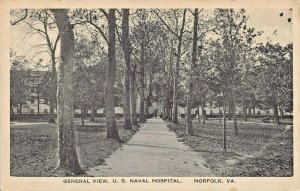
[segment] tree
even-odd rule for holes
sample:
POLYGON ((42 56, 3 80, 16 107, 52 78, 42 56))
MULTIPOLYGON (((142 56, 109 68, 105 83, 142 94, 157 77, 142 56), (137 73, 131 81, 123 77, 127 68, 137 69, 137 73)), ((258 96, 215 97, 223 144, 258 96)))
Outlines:
POLYGON ((52 9, 58 28, 61 37, 60 54, 60 63, 58 69, 57 81, 58 85, 57 90, 57 100, 58 106, 57 111, 59 138, 58 152, 59 160, 58 168, 60 168, 68 170, 75 174, 79 174, 84 173, 80 166, 77 155, 75 139, 75 132, 73 118, 74 118, 73 103, 73 78, 72 78, 74 54, 74 38, 73 27, 70 22, 66 9, 52 9))
MULTIPOLYGON (((176 20, 177 25, 174 25, 178 27, 175 30, 171 28, 171 26, 164 21, 164 20, 159 14, 156 10, 153 11, 155 14, 166 27, 176 38, 177 40, 177 47, 176 60, 176 64, 174 76, 173 96, 173 100, 172 102, 173 106, 172 111, 172 121, 174 124, 178 124, 178 113, 177 109, 178 103, 177 104, 178 96, 177 98, 178 86, 178 82, 180 66, 180 58, 182 54, 181 50, 185 24, 186 24, 186 15, 187 9, 184 9, 183 12, 180 10, 171 9, 173 10, 169 10, 174 14, 170 13, 175 17, 172 19, 176 20), (178 26, 178 22, 179 18, 178 18, 181 13, 182 13, 182 21, 180 26, 178 26)), ((171 18, 171 17, 172 16, 168 17, 171 18)))
POLYGON ((164 66, 161 70, 162 72, 163 78, 162 78, 156 91, 158 92, 157 96, 158 98, 157 100, 161 102, 164 108, 164 119, 172 120, 172 105, 173 93, 174 75, 173 77, 174 71, 173 63, 174 53, 174 49, 170 46, 172 39, 168 38, 168 34, 166 34, 164 38, 160 41, 164 46, 160 46, 164 48, 161 51, 167 56, 165 56, 161 59, 164 66))
POLYGON ((81 116, 82 126, 84 126, 85 110, 91 105, 96 103, 91 103, 91 97, 92 95, 90 94, 92 85, 90 82, 89 76, 87 72, 87 68, 84 66, 79 66, 76 68, 76 72, 75 70, 73 79, 74 77, 73 83, 74 91, 73 96, 74 94, 74 107, 81 110, 81 116))
POLYGON ((131 110, 131 117, 132 125, 137 125, 137 113, 136 109, 137 105, 136 106, 137 101, 136 86, 136 75, 137 65, 136 63, 132 65, 131 73, 130 88, 131 110))
MULTIPOLYGON (((37 101, 37 113, 39 116, 40 112, 40 106, 42 98, 46 98, 48 100, 49 95, 51 94, 50 91, 52 91, 51 87, 52 84, 51 79, 52 81, 51 75, 52 77, 51 72, 47 71, 41 71, 40 68, 43 67, 41 63, 43 62, 43 59, 40 59, 35 65, 34 70, 30 71, 31 75, 28 82, 31 86, 31 99, 36 99, 37 101)), ((46 104, 48 104, 48 102, 43 102, 46 104)))
POLYGON ((120 140, 117 127, 116 124, 115 112, 114 93, 114 86, 117 66, 116 63, 116 37, 115 30, 116 26, 115 9, 110 9, 108 15, 107 14, 108 26, 108 46, 109 44, 108 51, 108 68, 106 73, 105 88, 105 98, 104 96, 105 102, 106 113, 107 129, 107 138, 112 138, 118 140, 120 140))
POLYGON ((49 91, 49 105, 50 109, 49 116, 49 123, 55 123, 54 116, 54 110, 56 106, 56 66, 55 68, 56 62, 56 48, 60 37, 58 33, 53 39, 50 34, 53 33, 56 28, 55 21, 52 14, 47 9, 39 10, 29 10, 25 9, 25 14, 21 18, 15 10, 11 14, 19 19, 15 21, 11 21, 12 25, 23 23, 29 28, 29 38, 35 35, 37 35, 43 38, 45 42, 33 46, 33 48, 37 48, 39 49, 34 56, 41 53, 46 52, 50 54, 51 60, 51 80, 50 87, 51 91, 49 91), (46 46, 46 50, 42 49, 46 46))
POLYGON ((192 102, 193 98, 193 93, 194 89, 193 88, 194 78, 194 74, 193 72, 196 64, 197 50, 197 40, 198 40, 197 36, 198 18, 198 9, 195 9, 194 14, 194 26, 193 37, 192 56, 192 61, 190 69, 189 76, 187 101, 186 124, 186 133, 190 135, 193 135, 193 129, 191 115, 192 102))
POLYGON ((217 20, 217 24, 219 27, 220 38, 219 42, 222 48, 221 50, 217 50, 218 53, 216 53, 219 60, 220 66, 216 66, 216 71, 220 77, 220 78, 223 83, 220 83, 224 92, 224 96, 227 96, 226 100, 228 101, 229 112, 232 114, 234 123, 234 131, 237 136, 238 132, 236 112, 236 105, 238 98, 236 94, 238 88, 241 84, 243 75, 243 64, 242 63, 246 61, 243 57, 242 51, 249 47, 250 46, 246 44, 250 44, 254 42, 254 37, 258 35, 253 28, 248 28, 246 27, 248 17, 243 9, 239 10, 227 9, 216 9, 217 20), (247 29, 247 33, 243 32, 247 29))
POLYGON ((14 116, 13 108, 15 106, 19 107, 20 114, 22 114, 22 111, 23 105, 26 105, 28 100, 30 96, 30 92, 28 91, 30 87, 28 83, 29 76, 29 72, 26 68, 28 61, 24 56, 18 56, 14 51, 10 50, 10 60, 11 64, 10 73, 10 111, 12 119, 14 116))
POLYGON ((97 41, 93 36, 77 34, 76 49, 75 63, 74 82, 74 102, 75 102, 74 106, 78 109, 82 109, 83 115, 87 109, 91 109, 91 121, 94 121, 97 109, 104 107, 104 95, 105 75, 102 74, 105 73, 105 63, 107 63, 107 56, 99 46, 97 41))
MULTIPOLYGON (((123 116, 124 120, 123 125, 124 129, 132 129, 131 124, 131 117, 130 106, 131 108, 130 99, 130 81, 133 80, 131 76, 131 69, 130 58, 131 48, 129 38, 129 9, 122 9, 122 16, 123 14, 122 23, 122 47, 124 54, 125 61, 124 72, 124 79, 123 106, 123 111, 124 109, 123 116)), ((136 100, 131 100, 134 101, 136 100)))
MULTIPOLYGON (((40 114, 40 105, 42 102, 40 101, 44 98, 48 99, 49 92, 47 88, 49 88, 49 82, 51 79, 51 75, 48 74, 51 74, 47 71, 46 70, 45 74, 40 75, 36 85, 35 90, 37 102, 37 114, 40 114)), ((44 102, 45 104, 49 104, 46 102, 44 102)), ((37 72, 39 72, 38 70, 37 72)))
POLYGON ((116 59, 116 19, 115 15, 116 9, 109 9, 108 13, 102 9, 91 9, 93 10, 80 9, 73 12, 75 24, 82 24, 87 26, 87 24, 93 27, 97 33, 101 35, 102 39, 108 46, 108 63, 106 68, 105 77, 105 88, 104 98, 105 106, 106 110, 105 111, 107 127, 107 138, 115 139, 120 141, 120 138, 118 134, 118 129, 116 124, 115 109, 115 86, 117 66, 116 59), (103 23, 106 19, 108 24, 107 31, 106 33, 105 31, 106 28, 103 23))
POLYGON ((212 33, 217 27, 215 23, 215 19, 213 15, 210 10, 201 9, 198 14, 204 15, 199 20, 197 24, 197 40, 199 43, 197 50, 198 50, 196 55, 197 61, 192 70, 196 75, 194 75, 193 86, 194 95, 193 97, 192 108, 198 107, 198 112, 199 122, 200 124, 200 106, 203 120, 202 121, 205 125, 206 117, 206 113, 205 109, 206 105, 206 101, 210 100, 210 101, 214 99, 212 95, 213 91, 210 90, 208 70, 211 68, 211 63, 212 61, 211 56, 212 50, 209 43, 213 40, 211 36, 215 34, 212 33), (210 32, 209 38, 206 38, 210 32))
POLYGON ((279 124, 280 122, 278 113, 279 107, 284 108, 290 110, 292 104, 293 76, 293 69, 292 65, 293 61, 292 52, 292 43, 285 46, 278 44, 267 43, 264 45, 261 44, 258 48, 259 52, 260 52, 259 61, 260 64, 257 66, 257 70, 256 91, 256 95, 261 102, 263 107, 268 108, 272 108, 274 112, 274 120, 279 124))
POLYGON ((145 122, 145 89, 145 56, 145 39, 142 39, 141 48, 141 53, 140 58, 141 56, 140 67, 140 100, 140 112, 139 114, 140 122, 143 123, 145 122))
MULTIPOLYGON (((138 64, 135 67, 136 70, 131 70, 139 73, 139 79, 136 81, 140 82, 135 84, 139 85, 137 87, 140 96, 139 119, 140 122, 143 123, 145 122, 145 74, 145 66, 147 62, 146 52, 147 48, 147 36, 148 28, 147 21, 146 19, 148 14, 146 10, 137 10, 136 15, 137 13, 138 23, 136 25, 132 19, 132 22, 135 27, 132 30, 132 36, 135 38, 132 38, 132 45, 133 49, 132 54, 138 64)), ((132 96, 133 94, 135 92, 132 92, 132 96)), ((133 105, 132 108, 134 107, 133 105)))

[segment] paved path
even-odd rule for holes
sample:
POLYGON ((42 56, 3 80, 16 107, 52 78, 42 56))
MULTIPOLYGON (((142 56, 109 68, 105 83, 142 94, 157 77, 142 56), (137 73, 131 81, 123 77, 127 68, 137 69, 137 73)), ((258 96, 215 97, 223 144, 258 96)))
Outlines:
POLYGON ((175 133, 170 131, 165 123, 160 119, 149 119, 132 138, 128 143, 124 144, 123 147, 114 152, 110 157, 105 160, 106 165, 102 165, 93 167, 88 170, 86 174, 93 176, 121 176, 130 177, 134 176, 138 177, 143 176, 153 177, 164 176, 174 177, 197 176, 213 176, 211 171, 203 165, 203 158, 196 152, 192 151, 189 147, 178 141, 175 133))

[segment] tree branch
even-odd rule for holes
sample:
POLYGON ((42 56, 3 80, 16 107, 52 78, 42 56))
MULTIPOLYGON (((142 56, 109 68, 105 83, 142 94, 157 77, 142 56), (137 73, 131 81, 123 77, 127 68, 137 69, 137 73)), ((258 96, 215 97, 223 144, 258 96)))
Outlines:
POLYGON ((39 45, 34 45, 30 47, 32 48, 37 48, 41 46, 47 46, 49 44, 37 44, 39 45))
POLYGON ((28 12, 27 8, 26 10, 25 8, 25 15, 18 20, 13 22, 11 21, 10 20, 11 25, 15 25, 20 22, 27 18, 28 12))
POLYGON ((39 54, 44 53, 48 53, 50 55, 49 51, 47 50, 41 50, 43 51, 39 51, 35 53, 31 59, 33 59, 39 54))
POLYGON ((108 13, 103 9, 99 9, 104 15, 108 20, 108 13))
POLYGON ((134 54, 132 54, 135 59, 140 63, 141 63, 141 60, 134 54))
POLYGON ((194 16, 195 15, 193 11, 190 10, 192 9, 186 9, 194 16))
POLYGON ((117 8, 116 11, 121 17, 122 15, 122 14, 117 8))
POLYGON ((153 11, 155 14, 160 20, 167 28, 168 30, 178 38, 179 37, 177 33, 176 33, 171 29, 169 25, 166 24, 166 23, 159 15, 154 9, 153 11))
POLYGON ((182 25, 180 31, 179 38, 182 38, 184 31, 186 16, 186 10, 188 9, 184 9, 183 18, 182 25))
POLYGON ((103 31, 101 28, 92 22, 88 22, 93 26, 99 31, 101 35, 104 39, 107 44, 109 44, 108 40, 103 31))
POLYGON ((118 30, 118 26, 116 25, 115 29, 116 27, 116 32, 117 34, 118 40, 120 43, 121 45, 122 43, 122 39, 121 41, 120 35, 118 30))
POLYGON ((55 19, 52 17, 50 13, 46 10, 47 11, 45 11, 49 18, 52 18, 50 19, 54 22, 52 23, 56 23, 55 19))
MULTIPOLYGON (((45 32, 37 28, 36 28, 32 25, 26 21, 23 22, 25 23, 32 29, 43 34, 43 35, 46 35, 45 32)), ((46 36, 44 36, 44 37, 45 37, 46 36)))
MULTIPOLYGON (((89 17, 90 17, 88 22, 98 30, 104 39, 107 44, 109 44, 109 42, 103 31, 99 26, 92 22, 92 19, 91 12, 89 12, 89 17)), ((107 13, 102 9, 99 9, 104 11, 106 15, 105 15, 107 18, 107 13)))
POLYGON ((60 35, 58 34, 53 47, 53 51, 55 52, 58 42, 60 38, 60 35))
POLYGON ((216 27, 215 28, 209 29, 208 29, 204 32, 200 34, 200 35, 197 39, 197 40, 201 40, 205 35, 207 33, 216 29, 219 29, 216 27))

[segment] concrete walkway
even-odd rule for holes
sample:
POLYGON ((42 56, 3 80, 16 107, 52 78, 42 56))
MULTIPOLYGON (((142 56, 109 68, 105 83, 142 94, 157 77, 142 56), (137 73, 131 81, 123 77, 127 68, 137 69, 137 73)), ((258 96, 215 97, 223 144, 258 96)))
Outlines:
POLYGON ((105 160, 106 165, 95 166, 91 168, 86 172, 88 175, 100 177, 105 176, 111 177, 115 176, 134 177, 141 177, 145 176, 152 177, 166 176, 171 177, 202 176, 213 176, 213 173, 203 165, 203 158, 196 152, 192 151, 189 147, 178 141, 176 134, 168 129, 167 126, 162 119, 149 119, 132 138, 128 143, 124 144, 123 147, 114 152, 110 157, 105 160))

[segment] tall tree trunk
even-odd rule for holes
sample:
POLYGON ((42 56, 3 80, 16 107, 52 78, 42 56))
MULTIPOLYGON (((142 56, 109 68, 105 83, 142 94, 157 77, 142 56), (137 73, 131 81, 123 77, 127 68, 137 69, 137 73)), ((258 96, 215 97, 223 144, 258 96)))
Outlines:
POLYGON ((228 120, 231 120, 233 115, 232 114, 232 102, 230 101, 228 101, 228 111, 229 115, 228 116, 228 120))
POLYGON ((141 67, 140 75, 141 80, 140 89, 140 109, 139 120, 142 124, 143 123, 145 122, 145 118, 144 114, 145 110, 144 105, 145 107, 145 76, 144 61, 145 63, 144 55, 145 43, 145 39, 142 39, 141 56, 141 63, 140 61, 141 67))
POLYGON ((200 109, 199 104, 198 107, 198 114, 199 126, 201 122, 200 109))
POLYGON ((279 125, 280 124, 278 112, 278 105, 275 104, 273 107, 274 113, 274 121, 279 125))
POLYGON ((13 119, 14 117, 14 111, 12 103, 10 103, 10 119, 13 119))
POLYGON ((145 112, 147 119, 150 115, 149 111, 150 103, 150 95, 148 95, 147 97, 146 95, 145 106, 145 112))
POLYGON ((105 88, 105 98, 104 96, 105 102, 106 113, 107 131, 107 138, 110 138, 115 139, 120 141, 120 138, 118 133, 118 129, 116 123, 115 113, 114 92, 114 88, 116 72, 117 68, 116 61, 116 43, 115 30, 116 26, 115 9, 109 9, 108 18, 108 39, 109 43, 108 52, 108 61, 109 59, 108 66, 106 75, 105 88))
POLYGON ((219 105, 219 121, 222 122, 221 111, 221 107, 219 105))
POLYGON ((226 131, 226 100, 224 96, 224 104, 223 108, 224 106, 223 121, 223 151, 226 152, 226 144, 227 140, 226 131))
POLYGON ((251 109, 252 108, 248 108, 248 114, 250 118, 252 118, 251 109))
POLYGON ((57 99, 58 107, 57 114, 58 118, 59 144, 58 143, 59 162, 58 167, 68 170, 75 174, 79 174, 84 173, 80 166, 77 155, 75 138, 75 134, 73 118, 74 118, 73 103, 73 79, 72 79, 74 51, 74 37, 73 28, 68 17, 66 9, 52 9, 58 28, 60 36, 61 34, 60 53, 60 63, 58 69, 58 80, 57 99))
POLYGON ((247 106, 245 102, 245 100, 243 100, 243 119, 246 123, 247 121, 247 106))
POLYGON ((135 68, 136 66, 135 65, 133 71, 132 69, 131 82, 131 117, 132 123, 133 125, 137 125, 137 115, 136 108, 137 106, 136 102, 137 98, 136 91, 136 68, 135 68))
POLYGON ((38 116, 40 113, 40 97, 38 93, 37 95, 37 110, 38 116))
POLYGON ((96 108, 92 107, 91 112, 91 121, 95 121, 95 117, 97 112, 96 108))
POLYGON ((236 110, 235 106, 235 102, 233 100, 233 107, 232 108, 233 116, 234 128, 234 132, 236 136, 238 133, 237 118, 235 110, 236 110))
POLYGON ((235 91, 234 87, 235 89, 234 78, 232 81, 232 100, 233 98, 232 103, 232 111, 234 126, 234 132, 236 136, 238 133, 237 119, 236 114, 235 99, 235 91))
POLYGON ((124 80, 123 99, 123 128, 126 129, 132 129, 131 120, 130 101, 130 82, 131 70, 130 59, 130 55, 131 49, 130 51, 129 31, 129 9, 122 9, 122 47, 124 54, 125 61, 124 74, 124 80))
POLYGON ((194 14, 194 26, 193 37, 192 56, 192 61, 190 70, 189 75, 189 87, 188 91, 187 102, 186 107, 187 105, 186 122, 186 133, 189 135, 193 135, 193 128, 191 116, 192 103, 193 95, 193 82, 194 70, 196 62, 197 50, 197 35, 198 17, 198 10, 196 7, 194 14))
POLYGON ((173 70, 174 60, 174 50, 175 49, 171 48, 170 55, 170 61, 168 71, 169 71, 168 76, 168 89, 171 88, 172 88, 172 90, 170 94, 169 91, 166 95, 166 105, 167 103, 166 112, 167 120, 172 120, 172 108, 173 106, 170 100, 173 99, 173 90, 174 79, 173 74, 174 74, 173 70))
POLYGON ((49 123, 55 123, 55 119, 54 110, 56 103, 56 98, 57 84, 56 69, 55 64, 56 66, 55 55, 55 50, 51 52, 51 79, 50 86, 51 90, 49 96, 49 123))
MULTIPOLYGON (((201 109, 203 123, 204 125, 206 121, 206 112, 205 108, 206 106, 206 102, 204 101, 201 101, 201 109)), ((201 100, 202 100, 202 94, 200 94, 201 96, 201 100)))
POLYGON ((20 103, 19 105, 20 115, 22 115, 22 104, 20 103))
POLYGON ((202 106, 202 123, 205 124, 206 124, 206 111, 204 106, 202 106))
POLYGON ((281 121, 282 120, 284 115, 284 111, 282 107, 280 106, 279 105, 280 117, 281 121))
POLYGON ((81 105, 81 116, 82 126, 84 126, 84 120, 85 116, 84 107, 82 103, 81 105))
POLYGON ((178 102, 177 98, 178 90, 178 85, 180 65, 181 50, 183 33, 185 24, 186 14, 186 9, 184 9, 183 18, 181 29, 178 37, 177 52, 177 57, 175 71, 174 79, 173 94, 173 106, 172 113, 173 111, 172 122, 174 124, 178 124, 178 108, 177 110, 178 102))
POLYGON ((164 110, 166 110, 165 114, 167 117, 168 119, 170 117, 169 110, 169 108, 167 106, 166 109, 164 110))

